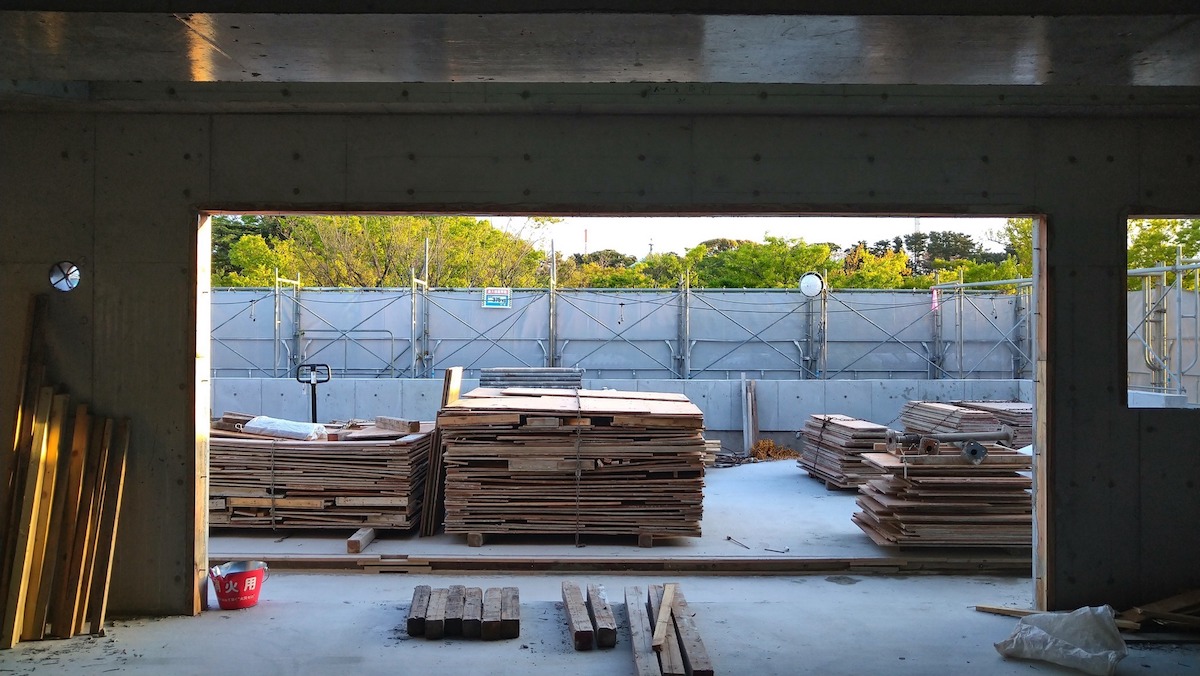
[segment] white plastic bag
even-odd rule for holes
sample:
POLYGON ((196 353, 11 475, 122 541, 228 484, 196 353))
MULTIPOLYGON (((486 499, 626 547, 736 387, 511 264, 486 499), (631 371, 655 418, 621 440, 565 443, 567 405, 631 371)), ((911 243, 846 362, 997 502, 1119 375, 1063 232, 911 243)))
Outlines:
POLYGON ((301 440, 314 440, 327 438, 327 432, 323 425, 315 423, 302 422, 273 418, 266 416, 258 416, 243 424, 242 431, 253 434, 301 440))
POLYGON ((1042 660, 1068 667, 1097 676, 1112 676, 1118 663, 1127 655, 1126 646, 1116 625, 1114 610, 1108 605, 1096 607, 1083 607, 1071 612, 1055 612, 1037 613, 1021 618, 1013 634, 1007 639, 994 645, 1000 654, 1007 657, 1042 660))

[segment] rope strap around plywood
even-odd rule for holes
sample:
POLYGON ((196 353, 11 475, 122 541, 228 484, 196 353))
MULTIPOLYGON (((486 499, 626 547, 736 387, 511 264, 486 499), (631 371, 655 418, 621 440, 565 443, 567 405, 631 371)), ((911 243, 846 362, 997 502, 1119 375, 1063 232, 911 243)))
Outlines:
POLYGON ((582 430, 582 406, 579 388, 574 388, 577 407, 577 413, 575 423, 575 466, 574 470, 575 486, 575 522, 574 535, 576 548, 581 547, 580 538, 581 502, 581 452, 582 430))

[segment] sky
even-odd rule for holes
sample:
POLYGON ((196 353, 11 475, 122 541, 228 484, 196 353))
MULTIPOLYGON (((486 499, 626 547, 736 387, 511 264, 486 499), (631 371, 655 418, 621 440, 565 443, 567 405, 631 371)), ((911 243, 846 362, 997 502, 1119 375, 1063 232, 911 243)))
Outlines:
MULTIPOLYGON (((567 217, 549 227, 541 246, 548 251, 551 238, 557 251, 565 255, 613 249, 623 254, 643 257, 652 250, 656 253, 673 252, 681 255, 701 242, 716 238, 747 239, 760 242, 768 235, 815 243, 834 242, 844 248, 864 239, 868 244, 912 233, 917 220, 912 217, 799 217, 723 216, 719 217, 567 217)), ((1001 229, 1004 218, 945 218, 919 217, 919 227, 922 232, 950 230, 969 234, 988 251, 1003 251, 1002 246, 988 239, 988 232, 1001 229)), ((522 217, 488 216, 494 226, 513 232, 521 230, 526 219, 522 217)))

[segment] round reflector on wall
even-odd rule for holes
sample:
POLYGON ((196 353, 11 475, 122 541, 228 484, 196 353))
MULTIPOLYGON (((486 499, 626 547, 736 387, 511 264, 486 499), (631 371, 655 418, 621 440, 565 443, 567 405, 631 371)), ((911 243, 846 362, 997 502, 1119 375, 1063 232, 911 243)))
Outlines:
POLYGON ((66 292, 70 291, 76 288, 80 281, 80 270, 76 265, 68 261, 60 261, 51 266, 49 274, 49 280, 53 288, 59 291, 66 292))
POLYGON ((799 288, 802 294, 810 298, 816 297, 822 293, 825 287, 824 281, 821 275, 815 272, 808 272, 801 276, 799 283, 799 288))

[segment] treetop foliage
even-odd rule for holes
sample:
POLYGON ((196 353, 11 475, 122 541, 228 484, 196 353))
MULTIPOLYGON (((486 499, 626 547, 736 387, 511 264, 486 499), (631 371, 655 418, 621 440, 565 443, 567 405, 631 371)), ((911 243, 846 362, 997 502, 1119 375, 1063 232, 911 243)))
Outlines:
MULTIPOLYGON (((213 286, 273 286, 277 269, 281 277, 299 277, 304 285, 331 287, 406 287, 424 274, 428 241, 428 282, 431 287, 476 288, 487 286, 549 287, 551 265, 547 253, 540 247, 549 218, 525 218, 516 232, 470 216, 362 215, 332 216, 219 216, 213 217, 213 286)), ((675 288, 685 281, 693 288, 794 288, 800 276, 813 270, 822 274, 831 288, 926 288, 939 281, 991 281, 1031 277, 1032 269, 1032 219, 1010 219, 987 238, 1004 247, 1004 253, 990 252, 968 234, 947 231, 917 232, 843 248, 829 242, 809 243, 801 239, 767 236, 761 241, 723 237, 702 242, 683 254, 653 253, 640 257, 609 249, 584 254, 556 255, 557 285, 561 288, 675 288)), ((1184 258, 1200 256, 1200 220, 1142 219, 1129 223, 1129 267, 1147 267, 1174 260, 1176 247, 1183 247, 1184 258)))

